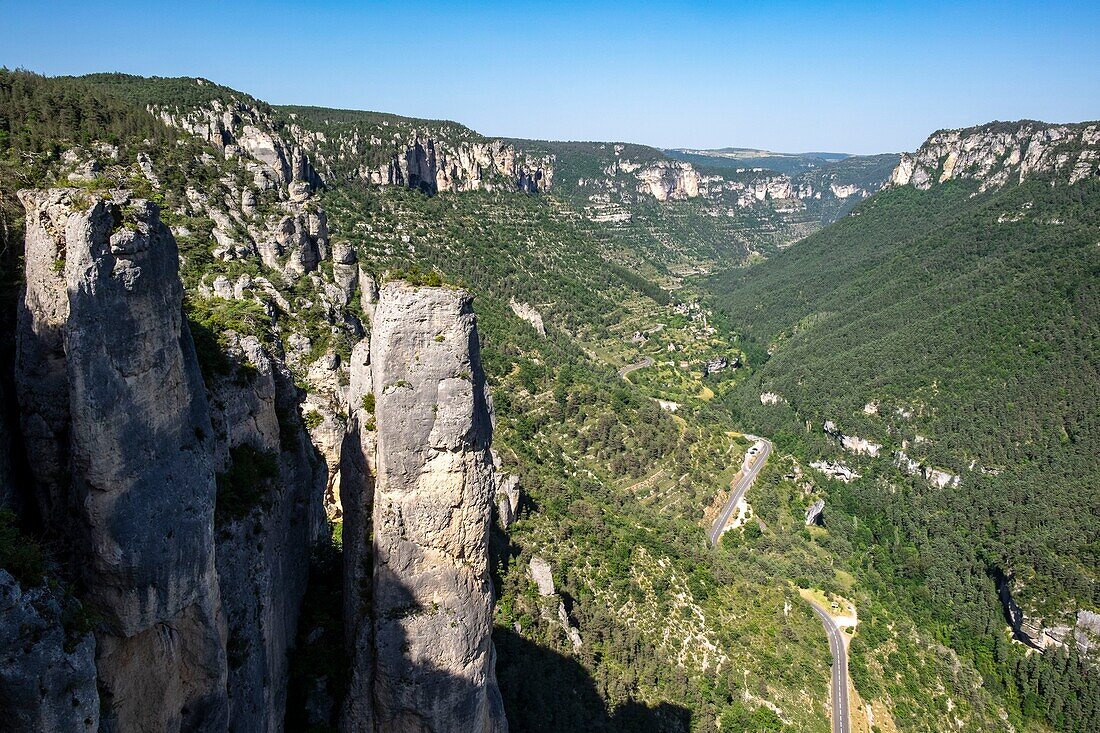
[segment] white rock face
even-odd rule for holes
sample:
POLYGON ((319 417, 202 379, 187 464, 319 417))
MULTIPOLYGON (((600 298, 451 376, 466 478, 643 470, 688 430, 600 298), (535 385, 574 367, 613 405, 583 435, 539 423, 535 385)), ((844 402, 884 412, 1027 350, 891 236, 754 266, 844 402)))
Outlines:
POLYGON ((911 185, 920 189, 928 189, 934 184, 956 179, 975 179, 981 181, 980 190, 998 188, 1012 181, 1020 182, 1039 174, 1054 174, 1072 184, 1087 178, 1100 176, 1100 125, 1089 123, 1073 125, 1052 125, 1035 122, 995 123, 974 128, 940 131, 931 136, 916 153, 904 155, 892 174, 888 185, 895 186, 911 185))
POLYGON ((151 204, 142 200, 88 201, 80 191, 56 189, 44 192, 20 192, 27 214, 26 291, 20 307, 17 377, 26 443, 40 505, 54 530, 81 559, 85 601, 103 618, 95 649, 104 724, 115 730, 224 730, 226 725, 226 659, 217 617, 220 604, 214 566, 213 517, 215 497, 211 423, 194 349, 183 318, 176 243, 151 204))
POLYGON ((502 472, 498 469, 496 473, 497 479, 495 498, 498 510, 498 515, 502 526, 505 530, 514 523, 517 517, 521 495, 518 476, 502 472))
POLYGON ((392 161, 375 171, 365 167, 360 170, 360 176, 368 182, 380 185, 395 185, 424 189, 432 193, 443 191, 459 192, 477 190, 492 190, 495 183, 505 182, 507 186, 529 193, 549 190, 553 186, 553 156, 542 158, 520 153, 511 145, 498 140, 484 142, 464 141, 449 141, 414 129, 408 139, 395 141, 392 161))
POLYGON ((683 162, 662 160, 651 164, 639 170, 627 161, 619 161, 619 168, 627 172, 633 172, 639 181, 638 190, 653 197, 658 201, 678 200, 699 197, 701 177, 691 164, 683 162))
POLYGON ((509 304, 516 316, 530 324, 540 336, 545 337, 546 331, 541 314, 530 304, 518 302, 512 299, 509 304))
POLYGON ((825 502, 823 499, 819 499, 807 509, 805 517, 805 525, 808 526, 815 524, 825 508, 825 502))
POLYGON ((961 482, 961 477, 955 474, 928 466, 925 466, 918 461, 909 457, 905 452, 900 450, 894 452, 894 463, 904 472, 910 475, 919 475, 933 485, 941 489, 958 487, 961 482))
POLYGON ((844 464, 839 462, 820 461, 816 461, 809 464, 814 468, 831 478, 843 481, 845 483, 850 483, 861 476, 844 464))
POLYGON ((765 392, 760 395, 760 401, 762 405, 776 405, 785 402, 785 399, 776 393, 769 392, 765 392))
MULTIPOLYGON (((490 448, 492 424, 471 297, 466 292, 449 288, 423 288, 393 281, 382 289, 374 315, 369 358, 375 413, 372 519, 373 565, 371 612, 373 623, 373 727, 379 732, 505 731, 507 726, 495 677, 495 654, 491 640, 492 589, 488 571, 488 533, 495 482, 490 448)), ((345 730, 366 730, 358 720, 345 716, 345 730)), ((360 513, 365 509, 364 492, 359 492, 360 513)), ((362 635, 362 612, 354 631, 362 635)), ((352 378, 364 365, 353 363, 352 378)))
POLYGON ((533 556, 529 563, 529 570, 532 578, 535 582, 541 596, 550 596, 555 594, 555 587, 552 575, 551 567, 548 562, 539 557, 533 556))
MULTIPOLYGON (((855 436, 846 435, 841 432, 833 421, 825 421, 823 425, 823 431, 840 442, 842 447, 849 452, 859 455, 866 455, 875 457, 879 455, 883 447, 882 445, 871 442, 866 439, 855 436)), ((866 414, 866 406, 864 410, 866 414)))

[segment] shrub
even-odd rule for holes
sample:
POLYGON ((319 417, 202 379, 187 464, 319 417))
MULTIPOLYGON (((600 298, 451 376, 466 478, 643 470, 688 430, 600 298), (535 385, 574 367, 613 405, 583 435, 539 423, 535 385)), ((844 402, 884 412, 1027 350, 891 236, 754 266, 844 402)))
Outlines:
POLYGON ((43 580, 45 569, 45 561, 41 547, 36 541, 26 536, 18 527, 16 514, 8 509, 0 509, 0 569, 4 569, 25 587, 39 585, 43 580))
POLYGON ((233 447, 230 452, 231 462, 229 468, 217 476, 216 520, 220 524, 242 518, 262 503, 267 496, 273 479, 278 475, 279 468, 277 458, 273 453, 261 451, 247 444, 233 447))

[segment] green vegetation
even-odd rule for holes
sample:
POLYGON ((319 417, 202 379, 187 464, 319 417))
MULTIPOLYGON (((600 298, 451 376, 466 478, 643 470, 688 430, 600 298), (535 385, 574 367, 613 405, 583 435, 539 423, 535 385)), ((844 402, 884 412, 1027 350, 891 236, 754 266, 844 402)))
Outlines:
MULTIPOLYGON (((358 303, 326 312, 312 277, 284 278, 252 256, 215 256, 214 222, 186 202, 188 186, 222 201, 249 170, 146 113, 147 104, 190 110, 217 101, 253 105, 286 137, 291 122, 325 134, 326 188, 310 200, 327 210, 331 232, 352 245, 364 271, 427 285, 455 284, 473 292, 497 422, 493 446, 524 492, 517 523, 492 538, 499 675, 512 730, 694 731, 826 730, 829 659, 823 630, 794 586, 845 595, 859 607, 860 625, 851 645, 851 670, 860 695, 883 706, 900 730, 995 729, 1087 731, 1096 729, 1096 669, 1071 650, 1027 655, 1008 638, 996 580, 1011 577, 1024 608, 1055 621, 1079 607, 1097 608, 1096 383, 1100 189, 1091 181, 1071 187, 1040 181, 985 194, 964 185, 888 191, 855 208, 853 215, 782 253, 778 249, 840 214, 849 204, 781 216, 769 211, 718 211, 701 199, 659 203, 637 194, 637 179, 619 170, 601 190, 630 216, 604 220, 580 179, 602 177, 616 154, 615 144, 511 141, 521 153, 555 157, 555 188, 533 197, 504 186, 458 194, 366 185, 357 172, 393 161, 393 134, 415 130, 440 142, 491 142, 459 124, 353 111, 271 107, 207 81, 106 75, 62 80, 3 70, 0 74, 0 208, 6 302, 18 292, 22 209, 12 195, 17 187, 69 180, 62 152, 77 146, 100 167, 88 190, 127 185, 161 205, 164 220, 177 231, 188 321, 206 382, 251 374, 227 354, 229 331, 254 336, 278 353, 293 332, 309 338, 302 365, 332 350, 346 360, 358 333, 358 303), (770 436, 778 448, 747 497, 753 516, 714 550, 705 547, 704 513, 737 472, 748 444, 741 429, 770 436), (812 474, 808 461, 843 457, 819 426, 825 420, 885 446, 882 459, 843 455, 864 477, 847 485, 812 474), (194 296, 217 276, 266 278, 281 297, 261 303, 194 296), (897 470, 888 456, 904 442, 909 457, 963 475, 959 488, 942 491, 897 470), (540 598, 526 570, 534 554, 551 562, 560 598, 540 598), (545 339, 512 311, 513 301, 536 308, 548 327, 545 339), (827 498, 823 527, 804 527, 804 511, 819 495, 827 498), (558 619, 559 600, 584 641, 577 650, 558 619), (162 185, 156 188, 137 169, 138 154, 147 155, 162 185), (787 402, 762 406, 762 391, 778 392, 787 402), (617 370, 646 359, 654 363, 620 378, 617 370), (728 368, 709 374, 704 365, 719 357, 728 368)), ((325 676, 340 697, 340 527, 317 554, 292 673, 289 710, 300 711, 311 681, 325 676)), ((218 479, 217 520, 222 527, 265 502, 280 469, 277 457, 243 444, 218 479)), ((34 552, 0 516, 0 564, 38 575, 34 552)), ((881 177, 892 156, 827 163, 814 170, 817 187, 831 174, 881 177)), ((281 404, 278 414, 283 449, 294 449, 302 432, 294 405, 281 404)), ((660 150, 624 144, 617 154, 637 162, 668 161, 660 150)), ((252 224, 279 215, 282 203, 262 194, 252 224)), ((306 412, 300 423, 316 428, 321 412, 306 412)), ((373 415, 376 398, 368 393, 360 407, 373 415)))
POLYGON ((256 507, 262 504, 268 496, 273 481, 279 474, 278 458, 274 454, 258 450, 246 443, 230 449, 230 465, 226 471, 217 475, 217 493, 215 519, 218 524, 224 524, 245 517, 256 507))
MULTIPOLYGON (((922 462, 963 476, 957 489, 929 489, 923 478, 903 476, 887 459, 861 462, 862 481, 831 486, 828 527, 850 543, 850 567, 880 602, 852 650, 858 684, 865 695, 883 686, 895 700, 902 691, 892 679, 902 661, 894 656, 878 681, 862 657, 874 658, 899 639, 877 635, 898 609, 964 656, 981 672, 987 690, 1007 701, 1016 721, 1045 721, 1059 730, 1090 731, 1100 722, 1100 682, 1075 655, 1056 652, 1027 656, 1007 639, 997 584, 999 578, 1013 578, 1016 599, 1027 613, 1058 623, 1081 607, 1100 607, 1095 560, 1100 541, 1100 495, 1088 488, 1100 482, 1098 430, 1100 259, 1095 244, 1100 233, 1100 186, 1091 181, 1069 186, 1036 180, 983 195, 962 184, 938 186, 925 193, 908 188, 884 192, 856 209, 855 215, 812 237, 782 257, 746 272, 724 274, 708 283, 726 315, 757 354, 755 375, 727 400, 732 411, 788 451, 808 458, 836 456, 837 446, 815 427, 830 418, 846 433, 872 439, 922 462), (764 407, 757 398, 765 389, 783 395, 786 405, 764 407)), ((915 697, 921 683, 910 681, 908 695, 915 697)))
POLYGON ((42 549, 36 541, 29 537, 19 528, 16 515, 9 509, 0 507, 0 568, 11 574, 24 588, 39 585, 43 582, 46 566, 42 549))

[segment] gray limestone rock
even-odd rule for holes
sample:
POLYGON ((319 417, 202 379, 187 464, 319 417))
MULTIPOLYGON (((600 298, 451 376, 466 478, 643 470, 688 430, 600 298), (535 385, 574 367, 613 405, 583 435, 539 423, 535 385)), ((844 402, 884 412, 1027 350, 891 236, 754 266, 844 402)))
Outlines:
POLYGON ((471 295, 452 288, 421 288, 394 281, 383 288, 374 316, 370 348, 371 389, 375 397, 375 440, 372 495, 373 581, 370 603, 373 622, 373 721, 376 731, 506 731, 507 727, 494 670, 495 654, 491 639, 492 589, 488 571, 488 536, 494 481, 490 448, 492 426, 471 295))
POLYGON ((19 194, 27 211, 26 290, 21 303, 16 371, 27 449, 42 507, 56 507, 56 514, 44 513, 56 534, 65 536, 81 561, 85 602, 103 618, 95 654, 107 730, 216 730, 224 727, 226 716, 224 648, 217 620, 219 602, 213 558, 213 515, 215 492, 209 413, 193 344, 183 319, 176 244, 153 204, 121 195, 110 201, 89 199, 80 191, 57 189, 19 194))
POLYGON ((96 688, 95 641, 91 634, 67 635, 62 623, 62 605, 48 586, 25 589, 7 572, 0 570, 0 732, 49 731, 59 733, 96 732, 99 728, 99 696, 96 688))
POLYGON ((353 348, 350 361, 350 383, 348 391, 349 421, 341 452, 340 477, 340 499, 343 516, 345 638, 350 660, 350 675, 342 718, 342 729, 348 733, 373 733, 375 729, 373 709, 374 653, 373 642, 374 630, 371 609, 373 585, 373 553, 370 530, 374 495, 374 476, 377 469, 376 452, 375 411, 369 340, 365 338, 353 348))
POLYGON ((304 429, 294 415, 298 405, 292 377, 284 365, 270 358, 257 338, 228 333, 228 355, 236 364, 247 365, 245 380, 236 375, 219 378, 211 387, 211 413, 217 440, 217 464, 223 472, 232 463, 231 448, 245 445, 278 458, 278 473, 262 501, 243 517, 225 520, 217 533, 217 566, 227 633, 229 731, 264 733, 282 730, 286 706, 288 652, 295 641, 297 622, 308 579, 310 554, 323 526, 320 502, 324 488, 323 475, 313 470, 304 429))

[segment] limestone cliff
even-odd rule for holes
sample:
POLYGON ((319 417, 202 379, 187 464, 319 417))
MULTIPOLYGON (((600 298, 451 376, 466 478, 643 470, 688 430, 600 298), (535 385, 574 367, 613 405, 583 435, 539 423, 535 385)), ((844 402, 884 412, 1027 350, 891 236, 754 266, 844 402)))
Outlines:
POLYGON ((96 687, 95 642, 90 634, 73 634, 63 628, 64 609, 56 593, 47 586, 25 589, 6 571, 0 571, 0 731, 46 731, 94 733, 99 730, 100 703, 96 687))
MULTIPOLYGON (((161 105, 150 108, 162 121, 171 126, 183 129, 203 139, 227 158, 240 158, 246 161, 256 186, 262 189, 286 189, 285 196, 292 199, 304 197, 309 191, 317 188, 323 183, 303 149, 279 134, 280 121, 254 101, 235 97, 225 100, 213 97, 207 106, 183 109, 170 105, 161 105)), ((200 86, 210 84, 202 80, 195 80, 200 86)))
POLYGON ((342 725, 344 731, 373 733, 374 633, 371 608, 373 589, 373 553, 371 531, 374 494, 374 477, 377 470, 376 447, 375 399, 370 361, 370 341, 365 338, 354 347, 351 358, 351 371, 348 397, 349 413, 348 430, 341 449, 341 494, 343 514, 345 644, 348 650, 350 672, 342 725))
POLYGON ((639 182, 638 190, 651 196, 658 201, 676 200, 700 196, 701 178, 691 164, 678 161, 656 161, 644 166, 621 159, 618 164, 621 169, 634 173, 639 182))
POLYGON ((183 319, 176 244, 151 203, 120 196, 112 200, 88 199, 73 189, 21 193, 27 214, 26 287, 19 316, 17 374, 23 429, 42 515, 56 536, 66 538, 80 568, 84 601, 103 619, 96 636, 96 660, 104 727, 114 730, 218 730, 226 727, 226 661, 218 614, 220 602, 214 567, 213 521, 215 490, 209 414, 191 338, 183 319))
MULTIPOLYGON (((362 642, 368 606, 373 640, 362 649, 373 654, 373 682, 352 687, 344 729, 351 731, 371 731, 366 690, 372 690, 374 731, 502 731, 508 729, 496 683, 491 632, 492 589, 488 571, 488 531, 495 483, 490 449, 492 422, 470 294, 449 288, 419 288, 393 281, 383 288, 373 317, 369 361, 374 417, 371 421, 362 399, 356 418, 358 450, 375 458, 358 461, 356 537, 348 537, 347 543, 362 542, 362 521, 369 506, 373 547, 370 592, 364 590, 363 549, 350 554, 348 576, 361 587, 349 589, 361 602, 351 621, 352 631, 362 642)), ((360 347, 353 373, 363 372, 366 356, 360 347)), ((357 395, 368 389, 364 374, 351 391, 357 395)))
POLYGON ((262 486, 262 497, 252 505, 219 507, 216 556, 227 635, 229 730, 242 733, 282 731, 286 705, 289 651, 295 638, 300 608, 307 588, 310 554, 325 528, 321 503, 327 472, 316 458, 296 414, 298 397, 287 367, 269 355, 256 337, 226 334, 229 358, 238 366, 235 374, 217 378, 210 389, 212 421, 216 440, 215 461, 223 483, 228 482, 236 463, 256 460, 256 455, 266 456, 274 467, 262 486))
POLYGON ((1041 175, 1052 175, 1071 184, 1084 179, 1100 176, 1100 122, 1058 125, 1029 121, 1014 123, 994 123, 966 129, 939 131, 930 136, 917 152, 903 155, 890 178, 889 186, 911 185, 921 190, 950 180, 970 179, 979 181, 982 191, 1041 175))
POLYGON ((202 106, 182 108, 171 104, 150 105, 150 111, 164 122, 204 139, 227 159, 243 159, 259 189, 283 189, 282 199, 301 202, 328 181, 351 176, 370 184, 420 188, 430 192, 511 189, 532 193, 551 189, 554 170, 552 158, 525 154, 506 141, 486 139, 459 124, 362 113, 349 123, 346 112, 296 107, 285 115, 246 96, 196 78, 196 85, 211 87, 211 100, 202 106))

